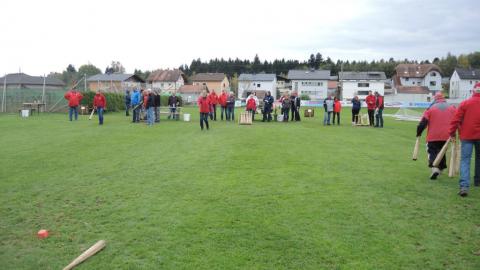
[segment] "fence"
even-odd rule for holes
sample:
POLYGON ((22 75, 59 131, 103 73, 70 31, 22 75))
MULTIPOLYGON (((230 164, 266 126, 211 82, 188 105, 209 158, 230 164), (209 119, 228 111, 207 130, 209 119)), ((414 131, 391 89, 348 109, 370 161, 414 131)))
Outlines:
POLYGON ((62 111, 66 110, 67 105, 67 101, 63 98, 64 94, 67 90, 59 88, 45 88, 45 94, 42 101, 43 89, 41 88, 36 89, 34 88, 7 88, 1 90, 2 94, 0 98, 1 100, 1 108, 3 112, 18 112, 18 110, 22 108, 24 103, 45 103, 46 111, 62 111), (5 94, 2 92, 5 91, 5 94))

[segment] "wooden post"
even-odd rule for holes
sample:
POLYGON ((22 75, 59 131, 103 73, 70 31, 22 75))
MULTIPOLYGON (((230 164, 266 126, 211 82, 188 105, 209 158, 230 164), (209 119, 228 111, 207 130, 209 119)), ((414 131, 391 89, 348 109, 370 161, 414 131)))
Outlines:
MULTIPOLYGON (((45 104, 45 94, 46 80, 45 73, 44 75, 43 85, 42 94, 42 103, 45 104)), ((46 104, 45 107, 43 108, 46 108, 46 104)))
POLYGON ((6 99, 5 101, 6 97, 6 82, 7 74, 5 74, 4 79, 4 86, 2 98, 2 112, 6 112, 6 99))
POLYGON ((454 142, 452 142, 451 153, 449 165, 448 175, 451 179, 455 174, 456 160, 456 143, 454 142))

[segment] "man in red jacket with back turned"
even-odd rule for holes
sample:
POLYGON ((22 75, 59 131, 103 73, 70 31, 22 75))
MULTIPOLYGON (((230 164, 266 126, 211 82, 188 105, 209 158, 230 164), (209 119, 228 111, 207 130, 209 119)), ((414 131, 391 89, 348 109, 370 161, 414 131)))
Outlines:
POLYGON ((474 186, 480 186, 480 83, 476 83, 474 87, 474 94, 468 99, 463 101, 458 108, 454 118, 451 122, 449 132, 452 140, 454 141, 457 128, 459 131, 459 135, 461 143, 460 181, 459 179, 460 190, 459 195, 463 197, 468 196, 470 176, 470 163, 473 149, 474 147, 476 156, 475 161, 475 167, 474 186))
POLYGON ((200 126, 202 131, 204 128, 204 122, 208 131, 209 129, 208 117, 211 112, 211 103, 210 99, 207 95, 207 91, 203 90, 200 97, 198 98, 197 103, 199 107, 200 117, 200 126))
POLYGON ((66 93, 65 93, 64 97, 67 101, 68 99, 69 113, 69 120, 72 121, 72 115, 74 112, 75 116, 75 120, 78 120, 78 107, 83 97, 83 95, 77 91, 75 87, 74 86, 71 90, 66 93))
POLYGON ((210 113, 210 119, 214 121, 216 121, 216 109, 218 102, 218 98, 217 94, 216 94, 214 89, 212 89, 212 91, 208 96, 208 97, 210 101, 211 106, 210 113))
POLYGON ((227 95, 225 90, 222 90, 221 93, 218 98, 218 101, 221 107, 221 119, 223 122, 224 113, 226 119, 226 113, 227 99, 227 95))
POLYGON ((435 180, 442 171, 447 167, 445 155, 441 161, 438 168, 433 167, 433 162, 449 137, 449 125, 455 114, 456 110, 454 106, 448 104, 441 93, 437 93, 434 98, 436 102, 430 108, 425 111, 421 120, 417 127, 417 137, 420 137, 424 129, 428 126, 427 135, 427 143, 429 166, 432 171, 430 178, 431 180, 435 180))
POLYGON ((99 89, 94 97, 93 104, 95 110, 96 108, 99 119, 99 125, 103 125, 103 119, 104 121, 103 114, 104 110, 106 107, 106 99, 104 95, 102 94, 100 90, 99 89))
POLYGON ((369 93, 365 100, 365 101, 367 105, 369 121, 370 126, 374 127, 374 115, 376 104, 376 99, 374 95, 373 96, 372 91, 367 92, 369 93))

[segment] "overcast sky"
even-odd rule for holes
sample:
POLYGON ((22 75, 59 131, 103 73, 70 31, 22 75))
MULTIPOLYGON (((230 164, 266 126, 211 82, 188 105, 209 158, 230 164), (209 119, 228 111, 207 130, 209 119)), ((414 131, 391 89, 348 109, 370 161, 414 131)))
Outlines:
POLYGON ((398 60, 406 58, 421 60, 444 56, 449 52, 456 54, 473 52, 480 49, 480 17, 476 0, 388 0, 357 0, 311 1, 307 0, 279 1, 246 0, 238 1, 193 0, 173 1, 128 1, 2 0, 0 22, 0 74, 22 71, 32 75, 39 75, 53 71, 62 72, 70 62, 77 68, 83 64, 91 63, 103 70, 113 60, 120 61, 129 73, 136 69, 149 70, 161 68, 175 68, 182 64, 190 64, 192 59, 231 58, 252 59, 257 53, 262 61, 278 58, 305 60, 312 53, 319 52, 336 60, 369 60, 393 57, 398 60))

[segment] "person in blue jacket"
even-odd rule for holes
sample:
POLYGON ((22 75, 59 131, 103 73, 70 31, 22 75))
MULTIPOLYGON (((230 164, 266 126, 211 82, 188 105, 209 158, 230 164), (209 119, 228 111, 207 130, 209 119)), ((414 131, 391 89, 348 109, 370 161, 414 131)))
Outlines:
POLYGON ((263 114, 263 118, 262 122, 268 121, 269 123, 272 119, 272 116, 271 116, 274 100, 274 99, 271 95, 270 91, 267 91, 267 92, 263 100, 264 104, 263 114))
POLYGON ((358 120, 359 114, 361 107, 361 102, 356 94, 352 100, 352 125, 354 125, 358 124, 358 120))
POLYGON ((131 95, 131 105, 133 109, 133 118, 132 122, 135 123, 139 123, 140 121, 140 99, 140 94, 138 90, 136 89, 135 88, 133 92, 131 95))

